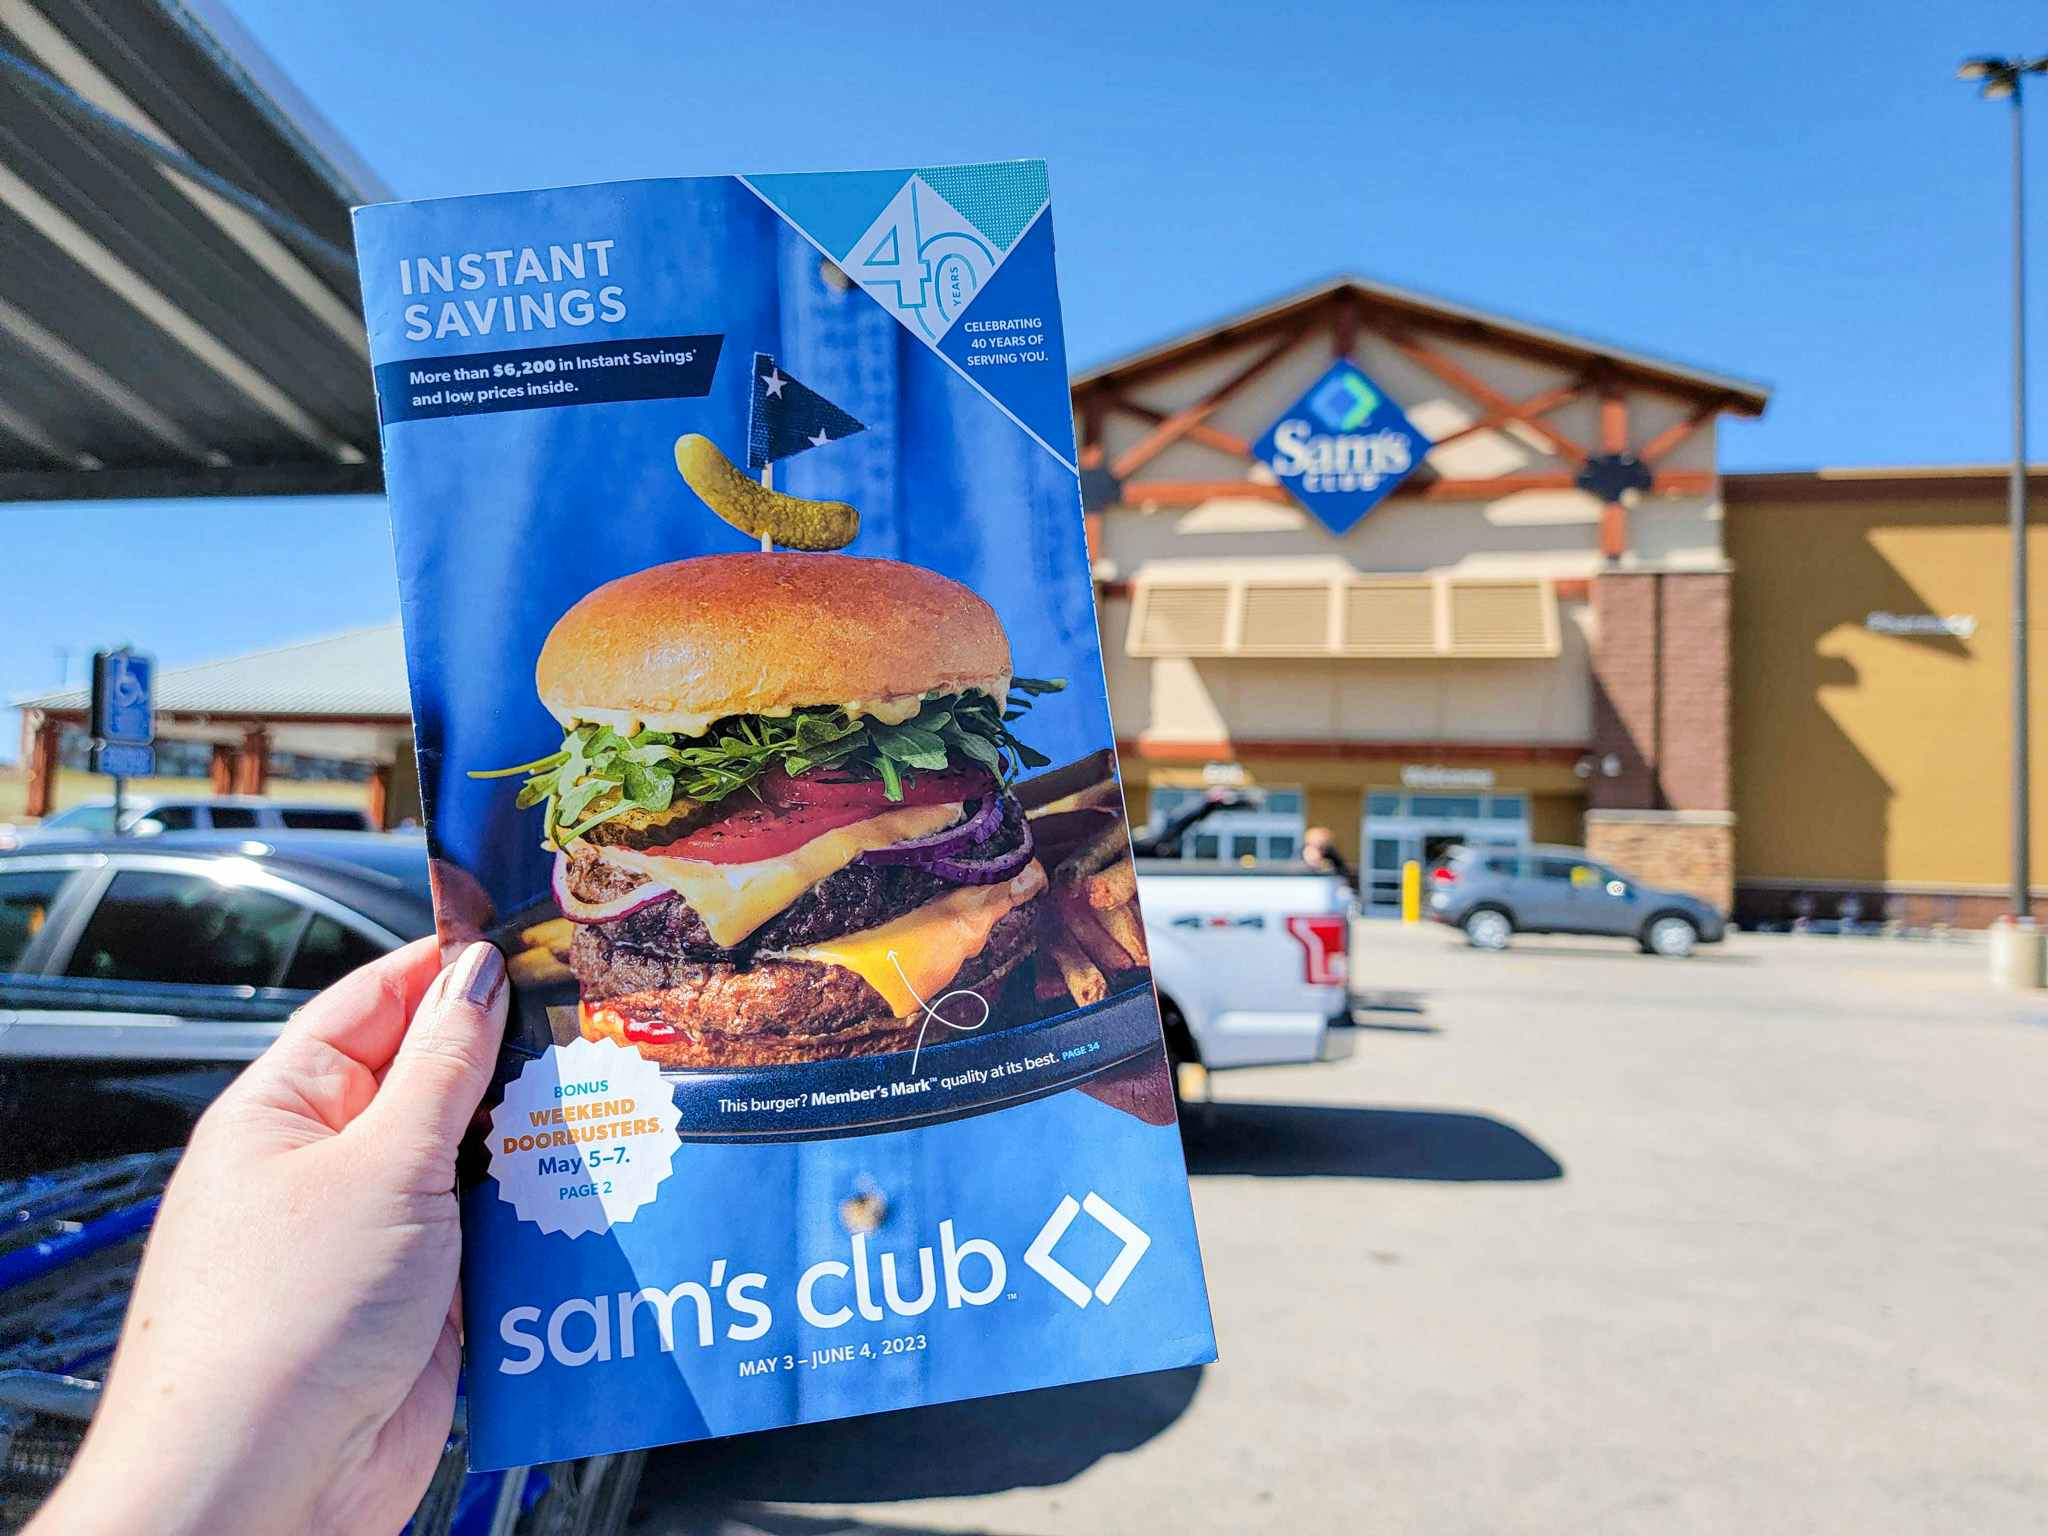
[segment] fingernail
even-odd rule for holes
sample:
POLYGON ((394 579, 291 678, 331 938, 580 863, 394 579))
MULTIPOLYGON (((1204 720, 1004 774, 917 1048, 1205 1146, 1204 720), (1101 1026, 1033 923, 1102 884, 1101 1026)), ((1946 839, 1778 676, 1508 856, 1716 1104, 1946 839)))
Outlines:
POLYGON ((481 1008, 489 1008, 506 979, 505 963, 499 951, 488 943, 473 944, 458 963, 460 974, 453 984, 465 1001, 481 1008))

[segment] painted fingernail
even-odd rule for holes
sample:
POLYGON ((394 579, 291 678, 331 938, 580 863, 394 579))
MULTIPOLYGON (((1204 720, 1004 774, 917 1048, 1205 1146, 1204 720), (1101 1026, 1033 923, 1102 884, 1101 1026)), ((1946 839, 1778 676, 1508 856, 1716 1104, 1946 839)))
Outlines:
POLYGON ((486 1009, 493 1003, 506 978, 505 962, 499 951, 489 943, 479 943, 472 946, 461 962, 464 974, 458 985, 463 999, 476 1006, 486 1009))

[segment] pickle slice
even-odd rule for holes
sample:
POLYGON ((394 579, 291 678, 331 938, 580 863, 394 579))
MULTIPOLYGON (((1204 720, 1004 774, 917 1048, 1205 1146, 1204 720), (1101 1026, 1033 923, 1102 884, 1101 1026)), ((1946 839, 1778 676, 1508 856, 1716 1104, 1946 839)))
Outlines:
POLYGON ((791 549, 817 551, 841 549, 850 544, 859 532, 859 512, 848 503, 805 499, 769 489, 742 471, 708 437, 693 433, 678 437, 674 451, 677 468, 694 493, 719 517, 738 530, 791 549))

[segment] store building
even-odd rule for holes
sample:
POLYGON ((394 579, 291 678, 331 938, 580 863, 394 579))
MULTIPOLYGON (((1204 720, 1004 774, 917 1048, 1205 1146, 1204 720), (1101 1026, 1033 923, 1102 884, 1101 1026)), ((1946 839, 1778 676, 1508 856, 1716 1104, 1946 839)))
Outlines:
POLYGON ((1190 851, 1233 857, 1288 857, 1308 826, 1327 826, 1359 868, 1367 910, 1396 910, 1401 866, 1456 841, 1582 843, 1647 878, 1732 903, 1737 853, 1731 734, 1731 578, 1714 436, 1722 415, 1759 415, 1769 398, 1762 387, 1358 280, 1334 281, 1081 375, 1073 385, 1110 683, 1133 819, 1142 822, 1219 783, 1256 787, 1263 803, 1203 822, 1190 851), (1332 389, 1352 391, 1358 430, 1316 439, 1293 417, 1332 389), (1346 527, 1301 493, 1319 483, 1367 488, 1381 500, 1346 527), (1389 399, 1417 457, 1377 430, 1389 399))
MULTIPOLYGON (((203 765, 208 793, 293 795, 289 785, 272 778, 273 759, 294 758, 349 765, 358 770, 363 804, 377 825, 394 826, 421 816, 401 628, 393 623, 201 664, 161 669, 156 678, 155 717, 161 772, 173 757, 203 765)), ((89 689, 71 688, 11 700, 20 712, 25 814, 38 818, 57 808, 57 784, 67 755, 77 761, 90 713, 89 689)), ((133 793, 191 794, 194 784, 175 780, 135 780, 133 793)))
MULTIPOLYGON (((1725 540, 1733 573, 1733 710, 1736 914, 1746 923, 1849 917, 1980 927, 2011 907, 2011 553, 2005 468, 1817 471, 1725 477, 1725 540)), ((2048 542, 2048 474, 2036 469, 2030 489, 2031 681, 2031 866, 2036 914, 2048 916, 2048 542)))

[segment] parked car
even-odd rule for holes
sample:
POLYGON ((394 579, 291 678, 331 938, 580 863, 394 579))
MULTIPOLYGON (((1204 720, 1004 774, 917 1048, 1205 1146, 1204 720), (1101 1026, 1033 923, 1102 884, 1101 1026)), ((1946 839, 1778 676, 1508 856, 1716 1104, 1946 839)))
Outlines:
POLYGON ((1339 877, 1295 864, 1140 858, 1136 865, 1147 944, 1171 1057, 1210 1069, 1326 1061, 1350 1055, 1355 1035, 1349 1022, 1346 977, 1350 897, 1339 877))
POLYGON ((259 796, 179 799, 139 797, 125 799, 118 829, 111 797, 82 802, 30 826, 0 826, 0 849, 93 841, 116 835, 150 836, 168 832, 229 830, 258 832, 280 830, 366 833, 378 830, 362 808, 334 804, 281 802, 259 796))
POLYGON ((1711 905, 1689 894, 1649 886, 1590 857, 1584 850, 1550 845, 1515 849, 1456 847, 1431 870, 1427 912, 1433 920, 1461 928, 1474 948, 1504 950, 1516 932, 1613 936, 1636 940, 1647 953, 1677 957, 1691 954, 1698 944, 1720 942, 1725 934, 1725 916, 1711 905))
POLYGON ((258 1055, 290 1012, 351 969, 433 929, 424 843, 405 836, 277 831, 180 833, 23 849, 0 855, 0 1064, 41 1063, 81 1068, 240 1063, 258 1055))

